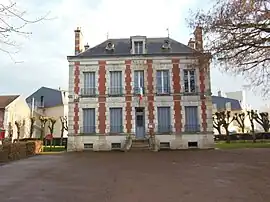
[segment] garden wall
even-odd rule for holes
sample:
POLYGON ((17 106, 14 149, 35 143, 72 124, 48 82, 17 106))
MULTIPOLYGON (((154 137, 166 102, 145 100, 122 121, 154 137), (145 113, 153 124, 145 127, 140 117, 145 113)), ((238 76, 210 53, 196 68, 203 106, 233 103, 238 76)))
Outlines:
POLYGON ((38 154, 42 151, 42 141, 29 141, 27 142, 23 142, 9 143, 5 143, 2 145, 0 145, 0 163, 16 160, 22 159, 25 158, 38 154))

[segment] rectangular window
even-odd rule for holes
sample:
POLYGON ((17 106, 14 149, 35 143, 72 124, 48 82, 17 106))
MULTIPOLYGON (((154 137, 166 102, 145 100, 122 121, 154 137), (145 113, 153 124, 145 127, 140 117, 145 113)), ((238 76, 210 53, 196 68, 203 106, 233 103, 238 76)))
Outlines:
POLYGON ((123 95, 122 94, 122 72, 120 71, 110 71, 110 89, 109 91, 110 95, 115 96, 123 95))
POLYGON ((96 87, 95 76, 95 72, 85 72, 83 73, 84 77, 84 85, 82 89, 82 95, 85 96, 92 96, 96 95, 96 87))
POLYGON ((83 110, 83 128, 82 133, 87 134, 92 134, 96 132, 95 115, 95 108, 86 108, 84 109, 83 110))
POLYGON ((184 92, 187 93, 195 93, 196 91, 196 85, 195 85, 196 83, 195 70, 184 70, 184 92))
POLYGON ((110 108, 110 132, 113 133, 122 133, 123 131, 123 123, 122 118, 123 120, 122 108, 110 108))
POLYGON ((139 71, 134 71, 134 93, 136 94, 140 94, 141 91, 141 89, 144 94, 144 71, 142 70, 137 70, 139 71))
POLYGON ((161 133, 166 133, 171 132, 171 118, 170 107, 159 107, 157 108, 158 118, 158 132, 161 133))
POLYGON ((143 54, 143 41, 135 41, 134 44, 134 53, 137 54, 143 54))
POLYGON ((198 120, 198 107, 196 106, 186 106, 185 109, 185 131, 188 132, 199 132, 200 130, 200 128, 198 120))
POLYGON ((157 94, 169 94, 170 92, 169 74, 169 70, 159 70, 157 71, 156 86, 157 90, 157 94))

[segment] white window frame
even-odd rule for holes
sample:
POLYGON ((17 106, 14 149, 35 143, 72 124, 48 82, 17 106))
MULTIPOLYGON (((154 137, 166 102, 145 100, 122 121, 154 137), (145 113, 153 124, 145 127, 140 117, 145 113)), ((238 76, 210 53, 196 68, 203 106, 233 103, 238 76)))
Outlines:
POLYGON ((184 72, 183 77, 184 75, 184 92, 189 93, 193 93, 195 92, 191 92, 191 80, 190 73, 191 71, 194 72, 194 76, 195 90, 196 93, 196 70, 194 69, 185 69, 184 72), (187 73, 188 80, 187 78, 188 84, 188 92, 186 92, 185 83, 185 72, 186 70, 188 74, 187 73))
POLYGON ((171 92, 169 92, 170 90, 170 83, 169 74, 169 70, 163 69, 165 70, 157 70, 157 72, 161 72, 161 92, 158 92, 158 94, 167 94, 171 92), (165 71, 168 72, 168 92, 165 92, 164 87, 164 76, 163 76, 165 71))

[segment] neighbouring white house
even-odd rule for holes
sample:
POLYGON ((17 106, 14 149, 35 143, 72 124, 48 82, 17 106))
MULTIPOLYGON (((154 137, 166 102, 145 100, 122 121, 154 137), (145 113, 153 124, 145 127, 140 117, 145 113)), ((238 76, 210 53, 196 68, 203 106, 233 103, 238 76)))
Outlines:
POLYGON ((19 95, 4 95, 0 96, 0 129, 5 130, 5 137, 8 137, 9 126, 9 122, 13 131, 13 139, 17 138, 17 128, 15 124, 15 121, 19 122, 22 125, 20 129, 20 138, 28 137, 30 132, 30 119, 29 121, 30 114, 30 109, 24 99, 19 95))
MULTIPOLYGON (((64 117, 68 118, 68 92, 64 90, 58 89, 54 89, 46 87, 41 87, 36 91, 32 94, 26 98, 26 101, 31 110, 31 116, 32 116, 36 117, 36 121, 35 123, 33 137, 39 138, 41 134, 41 124, 39 118, 41 116, 52 118, 56 119, 56 122, 53 133, 53 137, 61 137, 61 133, 62 125, 60 117, 64 117)), ((45 128, 45 135, 50 134, 48 127, 49 122, 47 122, 45 128)), ((63 137, 67 137, 67 132, 65 129, 63 137)))

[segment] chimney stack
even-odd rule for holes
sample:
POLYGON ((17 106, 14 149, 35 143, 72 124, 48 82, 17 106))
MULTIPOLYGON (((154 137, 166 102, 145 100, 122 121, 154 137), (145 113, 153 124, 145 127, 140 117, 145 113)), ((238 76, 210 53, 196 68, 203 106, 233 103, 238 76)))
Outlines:
POLYGON ((85 52, 88 48, 89 50, 89 46, 90 47, 88 43, 84 46, 85 52))
POLYGON ((221 97, 222 95, 221 96, 221 91, 219 90, 218 92, 218 96, 221 97))
POLYGON ((197 26, 194 32, 195 38, 195 49, 199 51, 203 51, 203 42, 202 31, 202 27, 198 26, 197 26))
POLYGON ((193 49, 195 49, 195 42, 193 38, 190 38, 189 43, 188 41, 188 46, 193 49))
POLYGON ((78 28, 74 31, 75 33, 75 55, 78 55, 82 50, 81 46, 82 42, 82 34, 81 29, 80 27, 76 27, 78 28))

